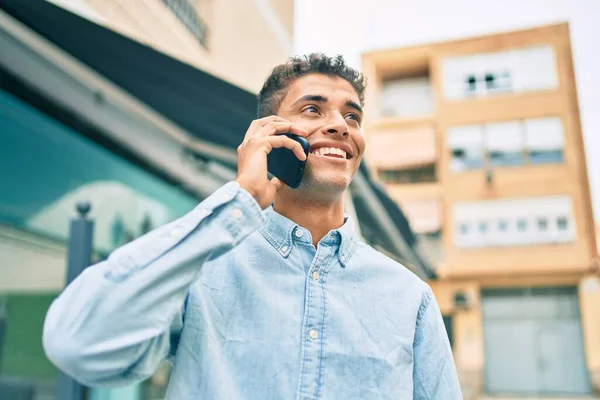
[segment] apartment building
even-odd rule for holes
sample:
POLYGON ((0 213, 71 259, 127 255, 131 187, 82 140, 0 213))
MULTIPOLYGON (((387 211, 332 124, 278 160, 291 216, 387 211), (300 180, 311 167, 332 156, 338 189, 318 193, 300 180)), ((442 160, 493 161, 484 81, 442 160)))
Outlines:
POLYGON ((465 398, 486 394, 587 394, 600 390, 600 279, 595 234, 569 37, 569 26, 565 23, 508 33, 412 47, 375 51, 362 54, 363 69, 370 82, 365 124, 368 164, 406 213, 424 251, 436 265, 437 279, 429 281, 436 294, 450 338, 465 398))

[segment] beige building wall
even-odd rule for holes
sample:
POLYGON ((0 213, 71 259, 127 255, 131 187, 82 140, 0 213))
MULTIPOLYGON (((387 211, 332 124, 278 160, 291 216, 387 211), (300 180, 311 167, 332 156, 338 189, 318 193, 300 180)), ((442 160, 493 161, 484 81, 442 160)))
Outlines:
POLYGON ((438 278, 430 282, 444 315, 452 316, 455 360, 466 400, 478 396, 484 389, 485 352, 481 292, 486 289, 503 288, 568 286, 577 288, 586 362, 593 388, 600 392, 600 278, 595 232, 579 116, 568 24, 557 24, 528 30, 407 48, 374 51, 363 55, 363 70, 370 82, 364 130, 367 141, 366 156, 373 173, 383 179, 382 170, 393 164, 398 171, 431 164, 435 171, 426 182, 386 183, 389 193, 403 208, 408 218, 415 217, 422 220, 411 222, 412 227, 435 226, 425 215, 417 215, 415 204, 421 204, 420 214, 427 214, 425 204, 439 203, 440 211, 430 207, 430 217, 435 215, 438 221, 443 258, 436 261, 438 278), (520 245, 496 247, 458 248, 455 236, 457 222, 452 219, 456 203, 544 196, 568 196, 572 205, 572 215, 575 222, 575 239, 569 243, 520 245), (563 124, 563 162, 540 165, 527 165, 492 169, 492 181, 488 183, 486 167, 453 174, 450 169, 451 159, 446 131, 451 127, 548 116, 559 116, 563 124), (558 84, 556 89, 531 92, 501 94, 480 98, 468 98, 458 101, 448 100, 444 94, 442 64, 448 57, 488 53, 537 45, 550 45, 554 50, 558 84), (417 80, 423 77, 430 79, 432 104, 430 113, 406 116, 383 116, 378 104, 384 94, 384 82, 401 78, 417 80), (457 306, 454 296, 458 293, 466 295, 467 307, 457 306), (434 136, 435 144, 424 140, 425 136, 434 136), (382 154, 386 148, 390 148, 390 154, 382 154))
MULTIPOLYGON (((252 92, 257 92, 261 87, 270 70, 276 65, 285 61, 292 53, 293 24, 294 12, 293 0, 188 0, 206 26, 206 39, 204 45, 193 35, 162 0, 80 0, 85 2, 90 10, 88 16, 96 22, 175 58, 252 92)), ((59 3, 67 0, 53 0, 59 3)))

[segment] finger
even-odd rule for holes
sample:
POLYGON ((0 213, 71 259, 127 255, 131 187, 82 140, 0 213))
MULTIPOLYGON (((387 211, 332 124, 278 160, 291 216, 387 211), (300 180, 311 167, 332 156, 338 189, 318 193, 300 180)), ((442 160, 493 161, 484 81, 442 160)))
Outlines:
POLYGON ((281 190, 285 185, 282 181, 275 177, 273 177, 270 181, 275 187, 275 189, 277 192, 281 190))
POLYGON ((270 136, 275 135, 279 133, 290 133, 295 134, 299 136, 306 137, 308 136, 308 131, 304 129, 299 126, 288 121, 278 121, 276 122, 271 122, 264 126, 257 135, 262 136, 270 136))
POLYGON ((260 132, 262 128, 270 123, 275 122, 290 122, 278 116, 273 115, 254 120, 250 125, 244 137, 244 141, 251 138, 256 136, 260 132))
POLYGON ((262 127, 266 125, 271 122, 285 122, 287 121, 283 118, 275 115, 271 115, 260 119, 258 121, 260 126, 262 127))
POLYGON ((301 145, 296 141, 285 136, 271 136, 266 138, 267 143, 271 144, 271 148, 287 148, 293 151, 297 158, 302 161, 306 160, 306 155, 301 145))

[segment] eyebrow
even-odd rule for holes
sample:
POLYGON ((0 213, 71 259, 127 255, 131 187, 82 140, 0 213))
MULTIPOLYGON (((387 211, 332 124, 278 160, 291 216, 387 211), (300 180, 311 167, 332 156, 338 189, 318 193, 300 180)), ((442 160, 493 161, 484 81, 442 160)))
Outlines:
POLYGON ((363 111, 363 110, 361 106, 355 102, 350 100, 346 102, 346 106, 353 108, 360 112, 362 115, 363 111))
MULTIPOLYGON (((328 102, 328 98, 322 95, 305 95, 300 98, 293 103, 293 106, 301 102, 310 101, 321 103, 325 103, 328 102)), ((346 101, 346 106, 350 107, 358 111, 362 114, 363 110, 361 106, 355 102, 351 100, 346 101)))
POLYGON ((293 105, 295 105, 301 102, 310 101, 324 103, 328 102, 328 98, 324 96, 320 95, 305 95, 300 98, 293 103, 293 105))

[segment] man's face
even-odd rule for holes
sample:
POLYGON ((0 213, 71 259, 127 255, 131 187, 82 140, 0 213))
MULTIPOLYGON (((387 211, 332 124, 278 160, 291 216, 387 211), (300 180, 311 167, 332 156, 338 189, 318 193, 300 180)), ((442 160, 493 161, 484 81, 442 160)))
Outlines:
POLYGON ((365 149, 365 143, 362 133, 362 121, 363 115, 358 95, 350 83, 342 78, 313 73, 296 79, 290 86, 279 108, 278 115, 303 128, 309 132, 308 141, 311 146, 301 187, 310 188, 335 189, 342 191, 347 188, 358 169, 365 149))

